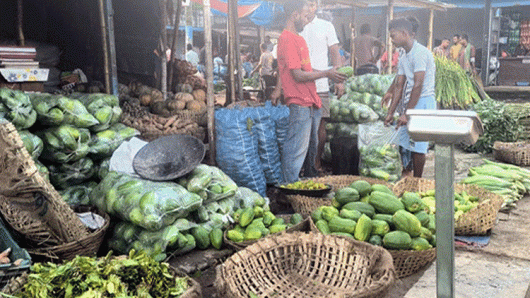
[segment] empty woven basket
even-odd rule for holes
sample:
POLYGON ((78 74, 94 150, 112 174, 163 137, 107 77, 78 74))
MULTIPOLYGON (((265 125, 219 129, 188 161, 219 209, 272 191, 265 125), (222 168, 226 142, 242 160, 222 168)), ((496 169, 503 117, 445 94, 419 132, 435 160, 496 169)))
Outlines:
POLYGON ((395 274, 391 254, 382 248, 354 240, 315 233, 304 233, 297 232, 265 238, 230 257, 218 268, 216 286, 221 295, 226 298, 247 297, 252 293, 259 297, 325 297, 329 298, 334 297, 383 297, 395 279, 395 274))

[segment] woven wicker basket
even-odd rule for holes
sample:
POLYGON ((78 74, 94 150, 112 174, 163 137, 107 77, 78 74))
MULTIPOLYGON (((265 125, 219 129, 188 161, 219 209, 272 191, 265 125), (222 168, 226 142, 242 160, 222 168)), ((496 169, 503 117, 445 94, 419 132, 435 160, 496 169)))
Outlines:
MULTIPOLYGON (((287 197, 289 201, 295 212, 300 213, 304 217, 308 216, 316 209, 320 206, 327 205, 331 205, 331 200, 328 198, 320 198, 310 197, 299 195, 288 195, 287 197)), ((372 184, 382 184, 388 186, 391 190, 393 186, 387 182, 380 180, 366 177, 350 175, 333 175, 317 178, 311 179, 317 182, 327 184, 332 186, 332 191, 336 191, 341 188, 348 186, 355 181, 360 180, 364 180, 372 184)))
POLYGON ((493 148, 494 158, 501 161, 521 166, 526 166, 530 165, 530 141, 520 142, 510 142, 512 143, 504 142, 494 142, 493 148))
MULTIPOLYGON (((431 249, 422 251, 408 250, 388 250, 393 258, 393 262, 397 278, 402 278, 413 274, 417 272, 427 265, 434 261, 436 257, 436 248, 431 248, 431 249)), ((310 218, 310 228, 312 232, 320 233, 316 226, 314 222, 310 218)), ((334 236, 336 237, 347 238, 349 237, 341 236, 334 236)))
MULTIPOLYGON (((259 240, 249 240, 240 242, 236 242, 232 241, 227 238, 227 231, 232 228, 231 226, 229 229, 226 229, 223 235, 223 240, 225 244, 237 251, 244 249, 249 246, 257 242, 259 240)), ((308 217, 298 224, 292 226, 280 233, 302 232, 306 232, 310 230, 310 221, 309 217, 308 217)), ((279 215, 275 216, 283 218, 286 223, 289 222, 291 215, 279 215)))
POLYGON ((260 297, 358 297, 384 297, 389 288, 395 280, 395 275, 391 255, 382 248, 358 241, 315 233, 304 233, 297 232, 265 238, 233 255, 218 267, 216 286, 222 298, 248 297, 251 292, 260 297))
MULTIPOLYGON (((25 273, 22 275, 11 279, 5 287, 0 292, 9 295, 14 295, 20 292, 27 281, 28 273, 25 273)), ((193 279, 188 277, 188 282, 189 288, 178 298, 201 298, 202 294, 201 287, 199 283, 193 279)), ((169 269, 174 274, 175 278, 180 277, 187 277, 187 275, 176 269, 170 266, 169 269)))
POLYGON ((78 206, 73 209, 77 212, 85 212, 89 211, 101 215, 105 220, 105 224, 100 228, 91 232, 88 236, 73 242, 55 246, 39 248, 27 248, 28 251, 33 258, 37 260, 45 261, 60 262, 64 260, 70 260, 78 256, 95 256, 97 253, 104 239, 105 235, 110 223, 110 219, 109 215, 95 207, 87 206, 78 206))
POLYGON ((0 120, 0 170, 0 212, 8 225, 15 231, 24 236, 24 241, 28 245, 43 247, 64 244, 84 238, 88 235, 85 226, 49 182, 40 175, 33 160, 26 150, 18 133, 11 123, 0 120))
MULTIPOLYGON (((455 235, 485 235, 495 224, 497 215, 504 201, 501 197, 482 188, 475 185, 470 185, 454 184, 455 191, 460 192, 465 191, 469 194, 479 198, 479 202, 478 206, 463 214, 459 218, 455 223, 455 235)), ((419 178, 415 178, 407 177, 398 182, 394 188, 394 193, 400 195, 407 191, 422 192, 435 189, 435 181, 419 178)))

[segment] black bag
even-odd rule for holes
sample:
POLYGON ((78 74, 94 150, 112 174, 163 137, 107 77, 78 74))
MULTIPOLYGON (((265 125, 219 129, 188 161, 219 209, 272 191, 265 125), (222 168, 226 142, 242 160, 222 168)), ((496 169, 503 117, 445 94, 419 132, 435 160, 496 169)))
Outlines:
POLYGON ((330 144, 332 157, 332 171, 333 175, 359 175, 359 151, 357 145, 357 138, 340 137, 336 137, 332 139, 330 144))

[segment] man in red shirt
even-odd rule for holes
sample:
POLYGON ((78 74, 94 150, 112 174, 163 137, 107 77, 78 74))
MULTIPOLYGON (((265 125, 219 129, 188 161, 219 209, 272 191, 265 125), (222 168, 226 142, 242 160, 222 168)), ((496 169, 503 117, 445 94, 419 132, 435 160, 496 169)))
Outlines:
POLYGON ((309 8, 304 0, 286 1, 284 7, 286 18, 286 24, 284 30, 278 40, 277 57, 279 70, 278 83, 271 97, 273 104, 277 103, 282 87, 286 105, 290 109, 289 122, 289 128, 285 144, 281 153, 282 159, 282 169, 285 182, 290 183, 299 180, 300 171, 304 166, 304 177, 313 177, 318 174, 315 168, 315 161, 318 143, 318 130, 321 118, 321 100, 316 91, 315 80, 326 77, 338 82, 344 81, 346 77, 334 68, 325 71, 313 70, 311 65, 308 48, 304 39, 298 34, 308 22, 309 8))

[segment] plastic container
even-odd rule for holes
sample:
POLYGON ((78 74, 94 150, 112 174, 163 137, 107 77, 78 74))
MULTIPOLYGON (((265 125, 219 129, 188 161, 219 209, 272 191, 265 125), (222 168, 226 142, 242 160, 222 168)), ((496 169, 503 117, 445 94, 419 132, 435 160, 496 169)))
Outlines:
POLYGON ((4 288, 4 287, 11 278, 16 277, 20 275, 29 270, 32 262, 29 253, 18 245, 10 234, 2 221, 0 221, 0 251, 5 251, 6 249, 11 248, 11 251, 9 255, 10 263, 8 264, 0 264, 0 289, 4 288), (23 259, 19 266, 14 266, 13 263, 18 259, 23 259))

